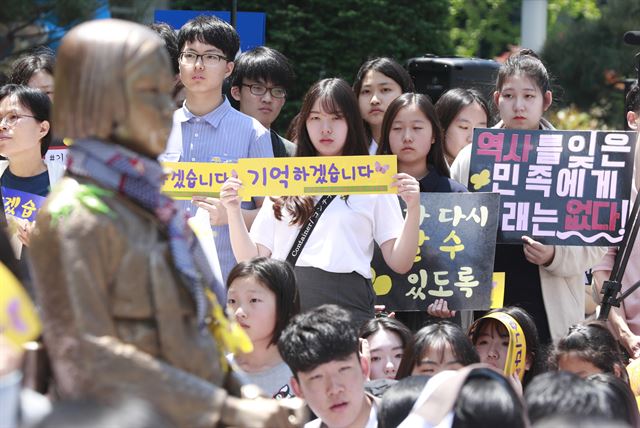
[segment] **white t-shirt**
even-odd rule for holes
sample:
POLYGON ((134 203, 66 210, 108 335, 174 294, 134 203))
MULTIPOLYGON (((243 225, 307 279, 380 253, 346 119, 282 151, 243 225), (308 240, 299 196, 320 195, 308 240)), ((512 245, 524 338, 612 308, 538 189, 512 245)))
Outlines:
MULTIPOLYGON (((293 375, 290 369, 286 363, 282 362, 275 366, 261 372, 247 373, 237 366, 235 368, 236 373, 247 383, 256 385, 262 389, 269 397, 277 399, 295 397, 290 382, 293 375)), ((234 354, 230 354, 226 356, 230 364, 235 364, 234 354)))
MULTIPOLYGON (((312 232, 295 265, 299 266, 316 267, 332 273, 349 273, 354 271, 366 278, 371 278, 370 264, 373 254, 375 240, 379 245, 400 235, 403 225, 403 218, 397 196, 392 194, 378 195, 350 195, 346 201, 337 196, 325 210, 312 232)), ((282 220, 276 221, 273 210, 273 203, 270 198, 266 198, 252 226, 250 234, 253 241, 266 247, 272 252, 271 257, 281 260, 285 260, 298 234, 300 226, 289 226, 291 216, 284 209, 282 220)))

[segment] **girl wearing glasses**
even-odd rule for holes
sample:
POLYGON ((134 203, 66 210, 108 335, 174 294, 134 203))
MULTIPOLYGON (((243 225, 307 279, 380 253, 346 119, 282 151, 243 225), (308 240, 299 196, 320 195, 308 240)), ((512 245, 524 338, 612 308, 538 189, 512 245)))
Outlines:
MULTIPOLYGON (((43 157, 49 146, 51 139, 51 132, 49 119, 51 104, 48 96, 42 91, 24 86, 12 84, 8 84, 0 88, 0 155, 4 157, 0 162, 0 185, 4 188, 13 189, 41 196, 47 196, 51 186, 63 175, 64 169, 63 165, 59 163, 45 163, 43 157)), ((28 245, 32 223, 25 221, 19 223, 18 236, 23 245, 28 245)))
MULTIPOLYGON (((411 268, 417 247, 420 207, 419 186, 415 178, 401 172, 394 177, 399 196, 407 203, 407 216, 403 220, 397 196, 392 194, 366 195, 353 195, 333 199, 317 222, 295 264, 302 311, 328 303, 338 304, 351 312, 355 326, 374 317, 374 291, 372 287, 370 263, 373 255, 374 241, 378 243, 388 266, 402 274, 411 268)), ((343 79, 322 79, 313 85, 305 95, 298 123, 298 143, 296 156, 342 156, 367 154, 367 143, 357 102, 352 90, 343 79)), ((242 261, 259 255, 284 260, 291 251, 300 229, 312 215, 318 199, 311 196, 266 198, 252 226, 250 235, 241 214, 238 190, 243 184, 238 178, 230 177, 221 188, 221 199, 227 210, 232 248, 237 260, 242 261)))

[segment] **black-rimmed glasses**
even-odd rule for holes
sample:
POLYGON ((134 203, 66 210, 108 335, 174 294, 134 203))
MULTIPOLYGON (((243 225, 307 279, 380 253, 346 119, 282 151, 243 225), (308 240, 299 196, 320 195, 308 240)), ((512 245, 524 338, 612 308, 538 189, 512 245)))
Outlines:
POLYGON ((192 52, 182 52, 179 57, 180 63, 187 65, 195 65, 199 57, 202 59, 202 63, 206 66, 213 66, 223 61, 227 62, 228 60, 225 56, 217 54, 207 53, 203 54, 199 54, 192 52))
POLYGON ((265 95, 268 90, 273 98, 286 98, 286 90, 281 87, 268 87, 264 85, 258 84, 244 84, 243 82, 242 86, 249 87, 250 93, 257 96, 261 96, 265 95))

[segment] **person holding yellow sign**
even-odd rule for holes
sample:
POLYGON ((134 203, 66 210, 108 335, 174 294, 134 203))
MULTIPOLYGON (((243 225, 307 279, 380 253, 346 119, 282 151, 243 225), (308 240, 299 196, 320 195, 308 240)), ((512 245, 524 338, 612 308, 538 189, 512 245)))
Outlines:
POLYGON ((43 319, 44 341, 48 349, 59 397, 67 399, 90 396, 102 404, 126 393, 148 401, 182 427, 244 426, 293 428, 302 425, 302 402, 279 402, 254 396, 252 400, 240 398, 240 387, 226 368, 225 354, 250 347, 238 326, 230 325, 219 303, 225 304, 226 292, 212 273, 206 254, 173 201, 159 192, 164 171, 156 159, 165 149, 171 126, 173 77, 164 43, 152 30, 131 22, 105 19, 80 24, 65 35, 59 49, 54 83, 58 89, 53 120, 58 133, 74 140, 69 150, 68 172, 40 210, 33 238, 32 262, 36 292, 43 319))
MULTIPOLYGON (((378 243, 387 264, 396 272, 405 273, 411 268, 418 245, 420 206, 419 183, 408 174, 401 173, 394 176, 392 186, 397 187, 399 196, 407 203, 407 215, 403 221, 398 198, 394 194, 327 196, 318 199, 310 196, 273 198, 265 201, 249 233, 241 216, 239 191, 243 184, 237 177, 230 177, 221 188, 221 199, 228 212, 231 241, 234 254, 239 262, 259 255, 285 260, 294 265, 300 293, 302 311, 328 303, 338 304, 349 310, 358 326, 374 316, 375 293, 372 288, 370 262, 373 255, 374 241, 378 243)), ((297 156, 342 156, 367 154, 367 142, 356 98, 348 84, 343 79, 323 79, 313 85, 305 95, 299 119, 297 156)))

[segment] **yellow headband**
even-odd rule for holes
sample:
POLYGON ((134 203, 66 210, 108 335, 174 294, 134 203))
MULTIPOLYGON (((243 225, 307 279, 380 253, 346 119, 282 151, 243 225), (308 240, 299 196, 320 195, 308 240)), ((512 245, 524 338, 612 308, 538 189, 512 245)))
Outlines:
POLYGON ((513 317, 503 312, 496 312, 486 315, 479 320, 490 318, 499 321, 507 330, 509 334, 509 345, 504 370, 505 376, 510 376, 516 372, 522 381, 526 368, 526 340, 522 328, 513 317))

